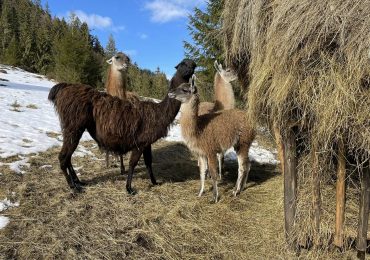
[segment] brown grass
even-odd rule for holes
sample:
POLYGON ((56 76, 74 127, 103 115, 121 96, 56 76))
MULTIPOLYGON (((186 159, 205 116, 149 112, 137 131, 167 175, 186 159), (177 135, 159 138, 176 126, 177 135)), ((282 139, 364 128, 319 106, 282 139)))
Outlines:
POLYGON ((26 108, 33 109, 40 109, 36 106, 38 105, 32 104, 30 104, 26 106, 26 108))
MULTIPOLYGON (((199 177, 196 161, 183 144, 161 141, 154 145, 153 154, 155 175, 162 184, 155 187, 151 185, 142 162, 138 165, 133 184, 139 192, 136 196, 128 196, 124 189, 125 177, 119 175, 119 168, 109 169, 104 168, 104 155, 97 150, 94 142, 82 143, 85 147, 92 151, 99 159, 98 161, 87 156, 73 158, 74 165, 84 167, 79 170, 82 180, 88 181, 89 185, 83 194, 72 194, 59 170, 57 155, 60 148, 52 149, 45 153, 33 156, 30 160, 31 165, 24 175, 16 175, 4 166, 0 166, 0 187, 0 200, 11 195, 12 191, 16 193, 14 200, 20 200, 20 207, 10 209, 2 213, 11 219, 10 224, 0 232, 0 259, 175 259, 290 259, 295 258, 285 247, 284 231, 283 227, 282 178, 275 167, 261 166, 253 163, 247 189, 237 198, 231 196, 236 177, 237 163, 226 163, 226 172, 223 182, 220 186, 221 201, 217 204, 210 203, 213 194, 209 189, 202 198, 196 197, 199 186, 199 177), (39 168, 49 163, 53 168, 39 168)), ((353 258, 353 252, 344 253, 315 250, 303 251, 300 258, 324 259, 353 258)), ((332 185, 327 184, 324 195, 330 198, 334 191, 332 185)), ((352 214, 345 221, 354 221, 352 214)), ((18 159, 14 157, 6 160, 8 162, 18 159)), ((328 227, 331 232, 334 225, 328 227)))
POLYGON ((16 101, 18 100, 16 100, 11 104, 9 106, 13 108, 8 110, 11 110, 9 111, 19 112, 23 112, 23 111, 19 109, 23 106, 16 101))

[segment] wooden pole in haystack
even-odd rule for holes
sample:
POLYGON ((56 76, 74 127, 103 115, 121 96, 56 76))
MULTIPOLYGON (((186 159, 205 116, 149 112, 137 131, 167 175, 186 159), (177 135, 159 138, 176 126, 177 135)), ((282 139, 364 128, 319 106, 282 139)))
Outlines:
POLYGON ((292 128, 289 128, 283 136, 284 150, 284 207, 285 223, 285 227, 286 237, 289 245, 295 250, 296 248, 296 242, 293 235, 293 228, 295 220, 296 207, 297 173, 297 160, 296 141, 295 134, 292 128))
POLYGON ((313 242, 315 246, 319 246, 321 244, 320 239, 320 227, 321 205, 321 201, 320 184, 319 167, 319 163, 316 146, 313 146, 312 151, 312 180, 313 202, 313 209, 314 213, 313 217, 314 225, 314 235, 313 242))
POLYGON ((359 217, 357 237, 357 241, 356 246, 358 251, 357 255, 359 259, 365 259, 366 250, 367 246, 367 240, 368 220, 369 214, 370 192, 370 165, 369 161, 364 168, 361 174, 361 187, 360 204, 359 217))
POLYGON ((273 129, 276 143, 278 152, 278 156, 280 161, 281 171, 281 173, 284 173, 284 145, 282 140, 282 136, 280 131, 275 122, 273 125, 273 129))
POLYGON ((345 150, 343 140, 340 140, 338 144, 338 162, 337 171, 336 194, 336 221, 335 228, 334 245, 340 248, 343 248, 344 237, 343 230, 345 214, 345 185, 346 171, 345 150))

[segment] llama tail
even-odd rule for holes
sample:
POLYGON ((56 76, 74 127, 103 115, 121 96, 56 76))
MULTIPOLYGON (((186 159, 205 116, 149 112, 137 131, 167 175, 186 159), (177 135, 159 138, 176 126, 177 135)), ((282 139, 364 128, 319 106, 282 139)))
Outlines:
POLYGON ((64 83, 61 83, 57 84, 51 88, 48 96, 48 100, 54 103, 55 105, 55 99, 56 99, 58 94, 60 90, 68 86, 70 84, 64 83))

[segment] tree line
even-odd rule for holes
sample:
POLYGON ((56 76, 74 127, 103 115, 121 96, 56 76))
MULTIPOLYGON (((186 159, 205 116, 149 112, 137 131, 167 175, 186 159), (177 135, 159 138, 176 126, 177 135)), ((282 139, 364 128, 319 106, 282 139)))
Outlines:
MULTIPOLYGON (((107 65, 104 61, 111 57, 117 52, 113 36, 110 36, 107 46, 104 48, 97 37, 91 34, 88 25, 72 13, 67 22, 64 18, 52 17, 48 5, 43 7, 40 0, 0 0, 0 63, 21 67, 27 71, 44 74, 61 82, 79 83, 88 84, 94 87, 103 88, 107 65)), ((128 77, 128 88, 141 95, 162 98, 167 89, 168 82, 164 73, 158 68, 156 72, 141 69, 135 64, 129 68, 128 77)))

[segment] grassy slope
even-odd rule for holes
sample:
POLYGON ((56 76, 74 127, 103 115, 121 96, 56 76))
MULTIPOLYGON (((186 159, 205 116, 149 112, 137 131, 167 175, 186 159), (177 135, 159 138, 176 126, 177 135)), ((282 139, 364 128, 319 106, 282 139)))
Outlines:
MULTIPOLYGON (((196 196, 199 186, 199 176, 197 172, 197 162, 182 144, 162 141, 155 144, 153 153, 155 174, 162 185, 152 187, 145 171, 142 160, 136 170, 132 185, 140 192, 135 196, 128 196, 124 189, 126 176, 120 176, 118 168, 105 169, 105 162, 92 159, 91 156, 74 158, 74 165, 83 166, 79 171, 82 179, 91 183, 83 194, 72 194, 68 188, 63 175, 59 173, 57 157, 60 148, 52 149, 30 159, 31 166, 23 177, 12 173, 5 167, 0 167, 0 187, 0 198, 9 197, 12 191, 16 191, 15 200, 20 200, 21 206, 3 212, 12 219, 10 224, 0 232, 0 258, 37 259, 45 258, 68 259, 157 259, 263 259, 294 258, 285 248, 283 222, 283 196, 282 177, 275 169, 253 165, 247 189, 237 199, 231 196, 236 177, 236 163, 226 163, 226 174, 223 182, 220 186, 221 201, 217 204, 210 204, 212 192, 208 191, 201 199, 196 196), (39 169, 44 164, 51 164, 53 169, 39 169)), ((335 252, 328 253, 312 250, 302 253, 301 258, 336 258, 353 257, 354 251, 342 254, 335 252)), ((95 147, 93 142, 83 144, 100 159, 105 158, 95 147)), ((207 189, 212 185, 207 181, 207 189)))

